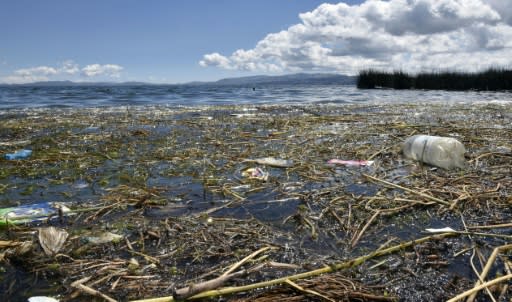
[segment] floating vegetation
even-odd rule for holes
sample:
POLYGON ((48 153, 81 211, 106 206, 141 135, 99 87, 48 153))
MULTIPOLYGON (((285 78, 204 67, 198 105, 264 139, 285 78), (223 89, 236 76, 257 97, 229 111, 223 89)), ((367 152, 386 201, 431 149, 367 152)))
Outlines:
POLYGON ((358 76, 357 81, 357 87, 361 89, 387 88, 400 89, 450 90, 470 90, 489 91, 512 90, 512 69, 498 69, 494 68, 481 72, 476 73, 448 71, 430 72, 420 73, 415 75, 400 71, 389 72, 370 69, 361 71, 358 76))
POLYGON ((481 300, 492 294, 496 302, 512 295, 507 282, 511 277, 512 183, 512 107, 501 103, 455 104, 408 104, 310 105, 300 106, 132 107, 73 109, 62 108, 0 111, 0 153, 5 154, 24 149, 32 150, 30 157, 17 160, 0 159, 0 208, 34 210, 32 205, 59 204, 58 210, 30 213, 15 223, 12 217, 3 217, 0 233, 0 291, 13 300, 25 300, 36 295, 68 300, 89 301, 92 295, 108 301, 143 300, 170 301, 221 296, 234 301, 366 300, 371 301, 439 301, 473 296, 481 300), (407 159, 401 154, 403 141, 417 133, 458 139, 466 148, 464 169, 445 170, 407 159), (426 234, 426 229, 441 230, 441 234, 426 234))

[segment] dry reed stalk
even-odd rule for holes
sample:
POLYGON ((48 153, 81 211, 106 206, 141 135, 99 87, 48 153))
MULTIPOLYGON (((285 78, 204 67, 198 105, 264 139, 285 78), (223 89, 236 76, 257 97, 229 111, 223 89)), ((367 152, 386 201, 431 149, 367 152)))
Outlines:
POLYGON ((362 235, 366 230, 369 226, 377 217, 381 212, 380 210, 377 210, 368 221, 362 228, 360 231, 355 233, 352 240, 351 241, 351 246, 353 249, 360 239, 362 235))
POLYGON ((489 225, 483 225, 469 226, 466 228, 471 229, 486 229, 503 228, 512 228, 512 223, 503 223, 505 224, 489 225))
POLYGON ((447 302, 455 302, 473 294, 474 293, 476 293, 481 290, 488 287, 510 279, 512 279, 512 274, 509 274, 502 276, 492 280, 484 283, 471 289, 456 296, 451 299, 447 300, 447 302))
MULTIPOLYGON (((488 259, 486 264, 482 271, 478 277, 479 280, 475 283, 475 287, 483 283, 483 281, 487 275, 498 254, 499 253, 506 250, 512 249, 512 244, 508 244, 510 245, 505 245, 497 247, 494 249, 491 255, 488 259)), ((473 302, 476 297, 477 292, 476 292, 470 296, 466 301, 469 302, 473 302)))
MULTIPOLYGON (((419 244, 432 240, 438 240, 450 236, 456 235, 456 233, 445 233, 424 237, 406 242, 387 248, 375 251, 369 254, 347 261, 310 271, 271 280, 241 286, 229 287, 201 292, 187 298, 191 300, 194 299, 208 298, 253 290, 258 288, 262 288, 285 283, 288 280, 292 281, 311 277, 357 266, 370 259, 388 254, 419 244)), ((164 297, 131 301, 134 302, 173 302, 177 300, 172 296, 164 297)), ((179 290, 188 290, 189 286, 185 288, 179 290)))
POLYGON ((110 302, 116 302, 118 301, 104 294, 99 291, 92 288, 83 284, 91 279, 91 277, 86 277, 71 283, 71 286, 76 288, 81 291, 90 295, 102 298, 107 301, 110 302))
POLYGON ((234 264, 225 272, 220 276, 224 276, 222 277, 229 275, 245 263, 251 259, 252 259, 261 253, 271 249, 271 247, 264 247, 260 249, 247 256, 238 262, 234 264))
POLYGON ((451 203, 424 193, 420 192, 392 183, 386 181, 373 176, 368 175, 363 173, 363 177, 364 176, 370 179, 398 189, 400 189, 413 194, 429 199, 443 205, 447 206, 451 206, 451 203))
POLYGON ((315 291, 307 289, 304 288, 290 280, 285 280, 285 283, 290 285, 293 288, 297 290, 306 294, 307 294, 319 297, 323 299, 331 302, 335 302, 334 300, 315 291))

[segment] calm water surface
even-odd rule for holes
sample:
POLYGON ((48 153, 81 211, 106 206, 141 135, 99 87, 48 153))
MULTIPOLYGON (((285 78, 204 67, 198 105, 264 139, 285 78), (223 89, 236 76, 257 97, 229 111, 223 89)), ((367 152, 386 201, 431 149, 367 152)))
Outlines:
POLYGON ((495 101, 512 102, 512 92, 480 92, 476 91, 458 92, 410 90, 359 90, 354 86, 332 85, 286 85, 264 86, 248 87, 244 86, 206 85, 138 85, 136 86, 70 86, 48 87, 24 86, 0 86, 0 109, 12 109, 46 107, 86 107, 132 105, 168 105, 172 106, 181 105, 189 106, 206 105, 255 104, 289 104, 334 103, 389 102, 393 103, 414 102, 483 102, 495 101))

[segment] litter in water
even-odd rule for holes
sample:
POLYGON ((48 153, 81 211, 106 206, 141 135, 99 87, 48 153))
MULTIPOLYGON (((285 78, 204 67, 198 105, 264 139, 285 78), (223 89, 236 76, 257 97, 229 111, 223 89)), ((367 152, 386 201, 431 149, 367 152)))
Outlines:
POLYGON ((449 227, 445 227, 443 228, 427 228, 426 231, 432 233, 443 233, 452 232, 456 232, 455 230, 449 227))
POLYGON ((348 166, 369 166, 373 164, 374 162, 375 161, 367 160, 344 160, 336 159, 332 159, 327 162, 330 164, 336 164, 348 166))
POLYGON ((42 202, 38 203, 16 207, 12 207, 0 209, 0 226, 8 224, 21 224, 30 222, 39 221, 50 217, 56 215, 58 215, 60 210, 64 214, 70 212, 69 208, 59 203, 51 202, 42 202))
POLYGON ((269 176, 269 173, 265 171, 258 167, 254 168, 249 168, 242 172, 242 176, 252 179, 256 179, 264 181, 267 181, 269 176))
POLYGON ((10 160, 14 160, 25 159, 31 156, 32 152, 32 150, 26 149, 22 149, 24 150, 19 150, 13 153, 8 153, 4 155, 5 159, 10 160))
POLYGON ((116 242, 120 241, 123 237, 124 236, 116 234, 106 231, 108 232, 104 232, 98 236, 91 236, 85 237, 85 238, 89 244, 98 245, 107 243, 112 242, 116 242))
POLYGON ((446 169, 460 168, 462 169, 466 167, 464 156, 465 150, 464 145, 456 139, 448 137, 431 136, 425 135, 414 135, 406 140, 403 145, 402 150, 405 157, 411 159, 419 161, 438 167, 446 169))
POLYGON ((58 302, 60 301, 55 299, 55 298, 43 296, 33 296, 35 297, 30 297, 28 300, 28 302, 58 302))
POLYGON ((264 157, 266 158, 249 159, 244 161, 249 162, 254 162, 258 164, 282 168, 287 168, 291 167, 295 164, 292 160, 288 160, 271 157, 264 157))
POLYGON ((68 234, 66 230, 58 228, 52 227, 45 228, 39 228, 39 240, 40 244, 44 251, 47 256, 52 256, 58 253, 64 244, 69 234, 68 234))

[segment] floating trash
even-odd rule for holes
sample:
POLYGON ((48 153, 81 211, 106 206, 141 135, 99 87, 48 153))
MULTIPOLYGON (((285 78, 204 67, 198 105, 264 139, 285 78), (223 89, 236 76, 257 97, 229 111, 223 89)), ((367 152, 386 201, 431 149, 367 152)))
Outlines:
POLYGON ((10 224, 20 224, 38 221, 48 218, 54 215, 58 215, 60 210, 64 214, 65 214, 71 211, 68 207, 59 203, 51 202, 42 202, 38 203, 16 207, 12 207, 0 209, 0 226, 10 224))
POLYGON ((266 158, 249 159, 244 161, 249 162, 254 162, 258 164, 282 168, 288 168, 293 166, 294 162, 291 160, 282 159, 271 157, 264 157, 266 158))
POLYGON ((24 150, 19 150, 13 153, 8 153, 4 155, 4 158, 8 160, 16 160, 25 159, 31 156, 32 154, 32 150, 26 149, 22 149, 24 150))
POLYGON ((442 228, 429 228, 425 229, 427 232, 432 233, 443 233, 452 232, 456 232, 455 230, 449 227, 446 227, 442 228))
POLYGON ((249 168, 242 172, 242 176, 252 179, 256 179, 264 181, 267 181, 269 176, 269 173, 265 171, 258 167, 254 168, 249 168))
POLYGON ((58 253, 64 244, 69 234, 68 234, 66 230, 58 228, 52 227, 48 227, 46 228, 39 228, 39 236, 38 236, 40 244, 44 251, 47 256, 52 256, 58 253))
POLYGON ((86 241, 91 244, 96 245, 104 244, 107 243, 112 242, 116 242, 120 241, 123 237, 122 235, 115 234, 107 231, 102 233, 98 236, 89 236, 85 237, 86 241))
POLYGON ((83 189, 89 187, 89 185, 86 181, 80 180, 73 183, 72 187, 76 189, 83 189))
POLYGON ((411 159, 419 161, 438 167, 446 169, 460 168, 462 169, 466 167, 464 156, 465 150, 464 145, 456 139, 448 137, 431 136, 425 135, 415 135, 410 137, 404 142, 402 150, 405 157, 411 159))
POLYGON ((30 297, 28 300, 28 302, 58 302, 60 301, 55 299, 55 298, 43 296, 33 296, 35 297, 30 297))
POLYGON ((336 159, 332 159, 327 162, 330 164, 336 164, 348 166, 369 166, 373 165, 374 161, 368 160, 346 160, 336 159))

